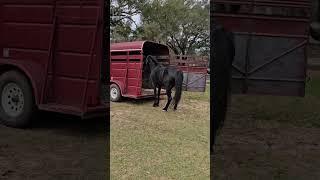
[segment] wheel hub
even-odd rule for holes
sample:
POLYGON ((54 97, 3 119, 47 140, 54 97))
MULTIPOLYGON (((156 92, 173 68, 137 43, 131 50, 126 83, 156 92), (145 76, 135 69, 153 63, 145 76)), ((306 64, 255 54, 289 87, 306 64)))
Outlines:
POLYGON ((1 94, 1 104, 4 111, 10 116, 14 117, 18 116, 23 112, 24 104, 24 96, 22 91, 20 87, 15 83, 9 83, 5 85, 1 94))
POLYGON ((114 88, 112 88, 110 94, 112 99, 113 97, 113 99, 117 98, 118 94, 118 91, 114 88))
POLYGON ((16 96, 12 97, 12 102, 17 103, 19 103, 20 100, 18 95, 14 95, 16 96))

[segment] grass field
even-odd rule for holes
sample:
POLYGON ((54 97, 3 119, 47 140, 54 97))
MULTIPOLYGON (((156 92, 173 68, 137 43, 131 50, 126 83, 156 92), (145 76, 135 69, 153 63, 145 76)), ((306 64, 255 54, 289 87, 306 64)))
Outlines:
POLYGON ((168 112, 162 112, 162 107, 166 101, 166 97, 160 101, 160 107, 154 108, 152 105, 153 101, 147 100, 141 100, 137 101, 129 100, 125 100, 120 103, 111 103, 111 179, 194 179, 209 179, 209 91, 203 93, 183 92, 182 99, 178 107, 178 112, 173 112, 171 107, 168 112))
MULTIPOLYGON (((320 72, 313 71, 308 73, 312 80, 306 84, 306 96, 302 98, 298 97, 256 96, 234 95, 223 130, 218 137, 215 154, 212 160, 214 164, 213 175, 215 180, 235 179, 244 180, 252 179, 267 180, 302 180, 306 179, 315 180, 320 179, 320 161, 317 160, 320 155, 320 72)), ((111 114, 112 118, 111 127, 111 173, 113 179, 209 179, 209 153, 208 149, 209 139, 209 95, 208 90, 206 94, 185 92, 179 111, 163 113, 160 108, 152 108, 152 101, 127 101, 111 104, 111 114)))
POLYGON ((320 179, 320 161, 317 160, 320 155, 320 72, 308 72, 312 80, 306 84, 306 95, 304 98, 294 97, 252 96, 233 96, 232 102, 224 128, 219 137, 216 147, 216 152, 213 159, 214 165, 213 173, 216 180, 233 179, 246 180, 250 179, 269 180, 285 180, 289 179, 294 180, 302 180, 306 179, 313 180, 320 179))

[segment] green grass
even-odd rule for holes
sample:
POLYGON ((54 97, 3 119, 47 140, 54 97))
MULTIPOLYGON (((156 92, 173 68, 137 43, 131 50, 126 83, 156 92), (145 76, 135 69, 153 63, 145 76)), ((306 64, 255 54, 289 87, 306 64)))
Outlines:
POLYGON ((257 121, 268 123, 284 123, 288 125, 300 127, 320 127, 320 113, 319 109, 320 105, 320 76, 314 76, 311 81, 307 83, 306 88, 306 97, 287 97, 265 96, 234 96, 232 102, 232 112, 237 114, 239 116, 244 118, 248 116, 251 118, 254 123, 257 121))
POLYGON ((129 100, 119 103, 111 103, 111 179, 201 179, 209 179, 209 91, 202 93, 183 92, 182 99, 178 107, 178 112, 173 112, 171 107, 168 112, 162 112, 162 108, 167 99, 160 100, 160 107, 155 108, 151 106, 153 102, 144 100, 136 102, 129 100))
POLYGON ((252 179, 269 179, 278 180, 291 179, 295 180, 312 179, 318 179, 320 176, 320 163, 313 160, 320 155, 320 133, 320 107, 320 72, 309 72, 311 79, 306 85, 306 97, 300 97, 259 96, 247 95, 233 95, 227 118, 222 132, 218 137, 218 141, 216 145, 216 154, 213 159, 215 168, 214 175, 214 180, 235 179, 243 180, 252 179))
POLYGON ((310 80, 306 85, 306 92, 307 96, 313 97, 320 98, 320 72, 311 71, 309 72, 310 80))

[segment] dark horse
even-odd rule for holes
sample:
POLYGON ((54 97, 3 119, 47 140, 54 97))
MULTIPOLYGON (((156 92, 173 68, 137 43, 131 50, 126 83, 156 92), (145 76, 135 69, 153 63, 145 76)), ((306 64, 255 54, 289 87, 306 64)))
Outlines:
POLYGON ((163 86, 166 90, 166 94, 168 98, 165 106, 162 111, 167 111, 168 108, 172 100, 173 99, 171 95, 172 91, 171 91, 173 87, 175 87, 174 108, 175 111, 179 102, 181 98, 182 91, 183 77, 183 72, 179 70, 178 70, 174 67, 168 67, 164 66, 157 61, 153 56, 148 55, 146 58, 146 62, 145 63, 147 70, 150 74, 150 81, 153 87, 154 91, 154 102, 153 106, 155 107, 159 106, 160 97, 161 89, 163 86), (156 89, 156 88, 158 88, 158 94, 156 89))
POLYGON ((213 148, 218 131, 223 127, 224 121, 226 117, 226 112, 229 99, 230 95, 230 87, 231 75, 232 63, 234 59, 235 54, 235 50, 234 37, 233 33, 225 30, 221 25, 215 25, 211 35, 211 49, 213 53, 211 57, 214 63, 210 63, 213 79, 213 83, 211 83, 211 88, 213 93, 211 95, 211 116, 212 120, 210 124, 211 133, 212 133, 210 145, 211 149, 209 150, 213 151, 213 148))

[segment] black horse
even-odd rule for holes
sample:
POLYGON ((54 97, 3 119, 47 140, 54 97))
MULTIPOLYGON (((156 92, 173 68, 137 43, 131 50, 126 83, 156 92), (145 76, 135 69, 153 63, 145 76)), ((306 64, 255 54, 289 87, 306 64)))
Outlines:
POLYGON ((230 90, 231 74, 232 64, 234 60, 235 53, 235 49, 234 34, 226 30, 220 25, 215 24, 211 36, 211 47, 213 54, 212 58, 213 62, 210 64, 212 71, 213 83, 211 84, 211 88, 213 93, 211 93, 211 116, 213 123, 210 123, 210 127, 212 135, 210 144, 211 148, 210 150, 213 151, 213 147, 217 133, 223 126, 226 115, 227 107, 230 96, 231 91, 230 90))
POLYGON ((168 108, 172 100, 173 99, 171 95, 172 91, 171 91, 173 87, 175 87, 174 108, 175 111, 179 102, 181 98, 182 91, 183 77, 183 72, 179 70, 174 67, 168 67, 164 66, 157 61, 153 56, 148 55, 146 58, 145 65, 146 69, 145 70, 150 73, 150 79, 149 79, 154 90, 154 102, 153 106, 155 107, 159 106, 160 97, 161 89, 163 86, 166 90, 166 94, 168 98, 167 102, 164 108, 163 107, 163 111, 167 111, 168 108), (158 94, 157 92, 156 88, 158 88, 158 94))

